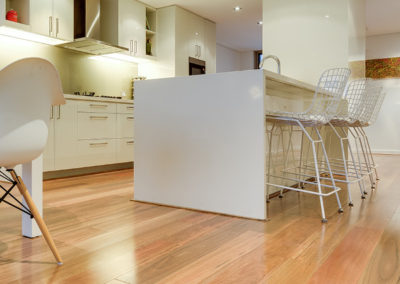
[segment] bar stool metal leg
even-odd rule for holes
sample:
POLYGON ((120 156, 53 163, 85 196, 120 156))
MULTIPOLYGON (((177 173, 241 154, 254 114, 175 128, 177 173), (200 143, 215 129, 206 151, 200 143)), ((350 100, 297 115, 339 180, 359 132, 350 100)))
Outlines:
POLYGON ((270 201, 269 197, 270 193, 270 184, 271 170, 272 148, 272 144, 273 134, 275 127, 275 123, 274 121, 271 130, 268 130, 267 128, 268 142, 268 155, 267 174, 267 179, 266 194, 266 198, 268 204, 270 201))
MULTIPOLYGON (((319 130, 316 126, 315 129, 319 139, 322 142, 320 142, 322 149, 326 165, 328 169, 331 183, 334 187, 336 186, 334 177, 332 171, 328 156, 327 154, 323 140, 319 130)), ((335 192, 335 194, 337 201, 339 209, 338 210, 339 213, 342 213, 343 211, 341 203, 339 196, 337 192, 335 192)))
MULTIPOLYGON (((379 180, 379 178, 377 170, 377 166, 374 160, 371 149, 368 137, 365 132, 363 128, 364 127, 359 127, 359 130, 364 140, 366 147, 367 155, 369 156, 372 166, 373 170, 375 174, 375 180, 379 180)), ((375 186, 375 181, 374 184, 375 186)))
POLYGON ((344 141, 347 140, 348 142, 348 138, 346 137, 342 137, 331 123, 328 123, 333 132, 339 140, 340 142, 341 152, 343 164, 344 171, 345 177, 345 182, 347 187, 349 203, 349 206, 353 206, 352 198, 351 194, 350 183, 348 167, 347 163, 347 159, 345 153, 345 148, 344 141))
MULTIPOLYGON (((348 129, 352 136, 354 140, 355 144, 357 157, 358 165, 359 168, 361 173, 361 176, 363 176, 363 167, 361 161, 360 155, 360 151, 358 146, 358 142, 357 141, 359 140, 356 134, 355 135, 351 128, 350 128, 348 129)), ((363 199, 367 198, 365 196, 365 191, 366 193, 365 189, 362 193, 361 191, 361 198, 363 199)), ((364 179, 362 179, 362 183, 364 183, 364 179)))
MULTIPOLYGON (((369 156, 366 151, 366 148, 363 142, 363 138, 361 133, 359 133, 358 128, 359 127, 354 127, 354 131, 357 135, 358 140, 360 144, 361 149, 364 159, 365 164, 368 172, 368 174, 370 181, 371 189, 375 188, 374 187, 374 183, 373 172, 371 162, 369 158, 369 156)), ((366 190, 364 193, 367 194, 366 190)))
MULTIPOLYGON (((363 195, 365 191, 365 186, 364 181, 362 176, 361 167, 360 169, 358 164, 357 166, 356 160, 354 157, 354 156, 351 144, 349 141, 349 138, 346 131, 342 128, 344 127, 339 127, 343 134, 346 138, 348 147, 348 153, 350 154, 351 160, 356 176, 357 180, 358 178, 358 183, 361 195, 363 195)), ((353 203, 349 203, 349 206, 353 207, 353 203)))

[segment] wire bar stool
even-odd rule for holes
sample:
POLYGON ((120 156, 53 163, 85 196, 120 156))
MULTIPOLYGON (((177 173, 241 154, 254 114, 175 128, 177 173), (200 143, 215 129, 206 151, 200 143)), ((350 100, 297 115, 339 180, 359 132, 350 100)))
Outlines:
POLYGON ((358 183, 360 190, 362 199, 365 199, 365 186, 363 177, 370 172, 366 171, 362 164, 358 149, 357 141, 355 145, 357 149, 356 154, 357 154, 356 159, 350 142, 348 132, 352 133, 351 130, 347 131, 347 127, 357 122, 366 108, 365 104, 369 99, 374 90, 371 90, 371 85, 367 79, 358 79, 349 83, 344 94, 341 107, 338 108, 338 112, 328 124, 334 134, 339 141, 341 152, 341 158, 335 159, 331 161, 335 168, 334 176, 339 177, 334 180, 337 182, 341 182, 346 184, 348 193, 349 206, 353 206, 352 196, 351 195, 350 184, 354 182, 358 183))
POLYGON ((327 222, 324 205, 323 197, 335 194, 340 213, 344 212, 337 192, 341 189, 336 185, 326 148, 319 128, 326 125, 336 114, 345 88, 350 75, 350 70, 347 68, 333 68, 325 71, 321 76, 311 102, 305 110, 300 112, 291 112, 272 110, 268 110, 266 114, 266 119, 268 124, 272 124, 271 130, 267 130, 267 137, 269 146, 267 164, 267 201, 269 198, 270 187, 280 188, 281 192, 280 197, 284 189, 311 194, 319 196, 322 219, 323 223, 327 222), (302 153, 304 149, 303 143, 307 142, 311 147, 314 166, 313 169, 301 168, 288 169, 287 164, 289 152, 293 149, 293 137, 294 127, 297 127, 302 134, 302 144, 300 150, 300 165, 302 165, 302 153), (274 131, 279 130, 281 139, 284 137, 283 132, 284 127, 289 129, 287 148, 283 146, 282 153, 283 169, 280 176, 275 176, 270 173, 271 167, 272 142, 274 135, 274 131), (324 166, 327 170, 328 174, 327 178, 322 178, 321 175, 325 169, 320 168, 320 160, 324 161, 324 166), (313 185, 317 187, 317 191, 304 188, 304 185, 313 185), (272 177, 275 183, 271 182, 272 177))
POLYGON ((367 81, 367 93, 364 100, 364 105, 362 109, 361 114, 358 120, 351 124, 349 129, 351 132, 355 140, 359 142, 360 147, 362 155, 364 159, 364 163, 366 170, 368 173, 371 185, 371 189, 374 189, 376 182, 379 178, 377 170, 377 165, 374 160, 371 149, 368 137, 365 132, 363 128, 374 124, 380 112, 386 93, 383 92, 382 83, 380 80, 371 80, 371 79, 367 81))
POLYGON ((328 124, 336 135, 340 142, 342 157, 341 159, 331 159, 331 163, 336 167, 335 176, 341 176, 342 178, 336 178, 336 181, 346 183, 348 191, 349 206, 353 206, 350 188, 350 183, 354 182, 358 182, 360 189, 362 199, 365 199, 366 192, 364 181, 364 176, 369 176, 372 188, 374 188, 373 172, 376 167, 369 145, 368 139, 362 127, 369 124, 373 116, 375 120, 378 113, 384 97, 379 81, 368 79, 359 79, 348 84, 343 98, 343 102, 347 106, 339 108, 338 113, 328 124), (349 141, 349 133, 353 137, 356 150, 356 157, 354 154, 351 143, 349 141), (350 159, 346 160, 346 150, 350 159))

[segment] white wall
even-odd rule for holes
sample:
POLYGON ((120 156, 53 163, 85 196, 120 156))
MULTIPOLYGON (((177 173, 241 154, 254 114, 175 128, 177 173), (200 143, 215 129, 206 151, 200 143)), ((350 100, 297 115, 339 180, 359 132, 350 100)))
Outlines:
POLYGON ((379 153, 400 154, 400 128, 399 124, 400 120, 400 79, 385 79, 383 85, 386 96, 377 120, 372 126, 366 128, 366 132, 369 138, 371 146, 373 152, 379 153))
POLYGON ((27 57, 40 57, 48 60, 54 64, 60 74, 64 93, 72 93, 76 91, 92 91, 99 95, 116 96, 120 96, 124 91, 129 97, 131 93, 131 79, 138 75, 137 64, 133 63, 93 56, 86 54, 76 52, 61 48, 0 35, 0 69, 17 60, 27 57))
POLYGON ((249 70, 254 69, 254 51, 250 51, 246 52, 241 52, 240 58, 241 66, 241 70, 249 70))
POLYGON ((387 34, 383 35, 371 36, 367 37, 367 42, 366 55, 367 59, 374 59, 385 58, 400 57, 400 33, 393 34, 387 34))
POLYGON ((217 43, 216 55, 217 73, 235 71, 245 70, 249 70, 254 69, 254 51, 249 51, 241 52, 224 46, 217 43))
MULTIPOLYGON (((263 0, 263 55, 272 54, 280 58, 282 66, 282 74, 308 83, 315 84, 324 70, 330 68, 348 66, 348 11, 347 0, 324 1, 318 0, 287 0, 283 1, 269 0, 263 0), (326 18, 327 14, 330 18, 326 18)), ((268 61, 265 66, 268 70, 276 71, 276 67, 274 61, 268 61)))
MULTIPOLYGON (((385 153, 400 154, 400 129, 399 125, 400 117, 400 78, 398 79, 388 79, 384 80, 383 89, 386 94, 385 100, 383 104, 376 123, 365 129, 368 135, 370 140, 372 151, 378 153, 385 153)), ((385 58, 400 57, 400 33, 396 33, 394 34, 387 34, 367 37, 366 54, 366 59, 378 59, 385 58)))
POLYGON ((365 60, 366 56, 366 0, 349 0, 348 3, 348 10, 349 40, 349 44, 348 48, 349 52, 349 61, 361 61, 365 60))
POLYGON ((217 73, 223 72, 236 71, 240 70, 241 66, 240 52, 230 48, 217 44, 216 53, 217 53, 216 58, 216 65, 217 73))

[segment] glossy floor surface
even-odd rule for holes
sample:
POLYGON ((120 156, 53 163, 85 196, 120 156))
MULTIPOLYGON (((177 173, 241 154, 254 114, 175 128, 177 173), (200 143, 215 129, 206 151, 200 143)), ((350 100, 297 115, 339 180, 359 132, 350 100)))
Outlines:
MULTIPOLYGON (((131 201, 133 185, 132 170, 55 180, 45 182, 44 205, 44 216, 64 261, 64 265, 58 268, 50 251, 42 238, 28 239, 20 237, 20 215, 18 211, 3 204, 0 208, 0 283, 245 283, 400 283, 400 176, 399 172, 400 156, 377 156, 381 179, 375 192, 370 192, 366 200, 362 201, 356 187, 353 188, 354 208, 345 207, 344 214, 338 214, 334 197, 327 198, 326 207, 329 223, 321 224, 318 198, 312 196, 290 192, 282 199, 275 198, 271 201, 269 212, 271 220, 267 222, 256 221, 140 203, 131 201)), ((346 193, 343 189, 341 197, 344 204, 346 193)))

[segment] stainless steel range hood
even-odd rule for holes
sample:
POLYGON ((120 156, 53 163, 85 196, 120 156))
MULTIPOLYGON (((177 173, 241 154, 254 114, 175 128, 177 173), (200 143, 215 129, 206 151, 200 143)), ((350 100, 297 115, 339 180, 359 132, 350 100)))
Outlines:
POLYGON ((95 55, 101 55, 127 51, 128 49, 105 42, 101 40, 101 29, 100 18, 101 9, 100 0, 74 0, 74 41, 61 44, 57 46, 77 51, 95 55))

